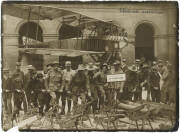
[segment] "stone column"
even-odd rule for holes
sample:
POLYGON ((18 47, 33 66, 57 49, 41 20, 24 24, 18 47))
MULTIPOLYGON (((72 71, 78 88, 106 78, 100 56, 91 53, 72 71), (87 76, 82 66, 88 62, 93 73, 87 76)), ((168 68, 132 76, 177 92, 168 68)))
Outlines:
POLYGON ((178 29, 177 22, 177 16, 178 18, 177 13, 178 11, 177 6, 173 5, 173 9, 172 7, 168 9, 168 40, 169 48, 168 46, 169 51, 168 52, 169 60, 172 64, 176 65, 177 59, 177 48, 178 50, 177 44, 178 46, 177 41, 177 27, 178 29))

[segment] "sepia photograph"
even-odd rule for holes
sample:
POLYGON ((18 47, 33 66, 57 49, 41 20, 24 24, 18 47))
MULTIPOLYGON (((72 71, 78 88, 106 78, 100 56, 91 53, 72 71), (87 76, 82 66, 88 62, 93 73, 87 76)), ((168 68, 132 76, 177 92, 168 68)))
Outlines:
POLYGON ((1 4, 1 50, 2 72, 1 79, 2 83, 1 104, 1 129, 7 131, 12 128, 18 126, 19 131, 149 131, 153 132, 162 131, 174 131, 178 130, 179 124, 179 87, 178 83, 179 69, 178 47, 179 11, 177 1, 155 1, 151 2, 113 1, 74 2, 70 1, 63 2, 57 1, 3 1, 1 4))

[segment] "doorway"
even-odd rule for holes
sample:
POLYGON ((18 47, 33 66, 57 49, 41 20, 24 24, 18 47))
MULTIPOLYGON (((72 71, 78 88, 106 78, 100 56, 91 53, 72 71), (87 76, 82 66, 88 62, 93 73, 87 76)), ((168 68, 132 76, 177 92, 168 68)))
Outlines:
POLYGON ((154 60, 154 29, 152 25, 147 23, 142 23, 144 24, 140 24, 136 29, 135 34, 136 34, 135 41, 135 57, 136 59, 140 59, 144 57, 146 61, 150 61, 154 60))

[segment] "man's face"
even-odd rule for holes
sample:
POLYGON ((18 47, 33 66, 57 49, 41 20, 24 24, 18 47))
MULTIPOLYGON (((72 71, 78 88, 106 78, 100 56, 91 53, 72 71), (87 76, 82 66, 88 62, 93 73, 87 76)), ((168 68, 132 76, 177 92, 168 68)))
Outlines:
POLYGON ((58 65, 56 64, 54 65, 53 66, 54 70, 58 70, 58 65))
POLYGON ((83 74, 84 71, 82 70, 78 70, 78 73, 83 74))
POLYGON ((16 67, 16 70, 20 71, 18 70, 20 70, 20 66, 18 64, 16 67))
POLYGON ((66 66, 66 69, 69 71, 71 68, 71 66, 66 66))
POLYGON ((107 67, 105 66, 103 66, 102 70, 103 72, 107 72, 107 67))

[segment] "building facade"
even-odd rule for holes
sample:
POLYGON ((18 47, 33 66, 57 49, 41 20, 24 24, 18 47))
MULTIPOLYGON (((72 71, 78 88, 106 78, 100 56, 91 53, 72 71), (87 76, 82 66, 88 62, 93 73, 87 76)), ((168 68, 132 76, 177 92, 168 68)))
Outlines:
MULTIPOLYGON (((155 3, 157 4, 149 3, 99 3, 100 4, 94 3, 88 4, 84 3, 80 4, 69 4, 51 5, 53 6, 70 10, 74 12, 79 13, 94 18, 105 21, 111 21, 116 24, 122 27, 127 31, 129 44, 122 51, 122 57, 127 59, 129 64, 133 63, 135 58, 140 58, 143 56, 150 59, 160 58, 162 59, 169 60, 172 64, 176 64, 177 60, 177 49, 178 41, 177 43, 178 17, 178 7, 176 3, 170 3, 166 2, 164 3, 155 3)), ((12 71, 15 67, 15 62, 18 61, 18 50, 23 34, 26 35, 27 28, 26 24, 34 25, 34 29, 29 29, 30 33, 36 37, 36 32, 34 32, 37 28, 38 24, 38 35, 39 41, 48 42, 46 41, 58 40, 62 24, 59 19, 51 20, 40 20, 39 22, 30 20, 29 22, 26 20, 8 15, 2 14, 2 45, 3 65, 7 65, 12 71)), ((51 56, 45 55, 43 58, 39 56, 39 60, 43 60, 43 66, 47 64, 50 61, 60 59, 56 56, 51 56)), ((31 59, 36 61, 36 57, 31 59)), ((24 65, 28 63, 25 61, 24 65)))

